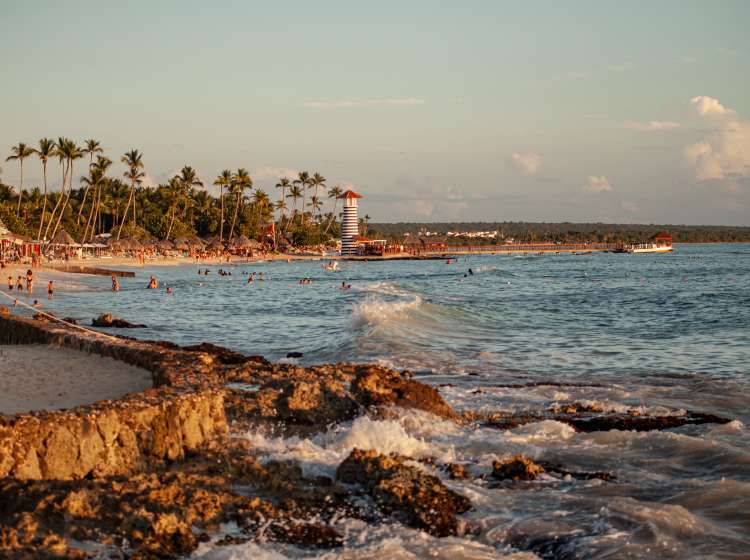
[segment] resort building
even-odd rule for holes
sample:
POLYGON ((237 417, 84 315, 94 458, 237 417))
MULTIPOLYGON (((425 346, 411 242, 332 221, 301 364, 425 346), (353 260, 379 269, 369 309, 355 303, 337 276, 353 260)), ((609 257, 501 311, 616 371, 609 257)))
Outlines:
POLYGON ((356 255, 358 252, 358 239, 359 235, 358 226, 358 199, 364 197, 350 189, 342 194, 339 198, 343 199, 343 216, 341 228, 341 255, 356 255))

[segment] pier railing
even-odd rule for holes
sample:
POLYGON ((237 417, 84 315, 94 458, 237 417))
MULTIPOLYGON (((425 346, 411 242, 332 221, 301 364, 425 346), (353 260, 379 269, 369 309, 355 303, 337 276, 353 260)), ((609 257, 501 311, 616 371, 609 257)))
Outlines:
POLYGON ((410 254, 441 253, 485 253, 530 252, 562 252, 585 251, 609 251, 623 248, 623 243, 567 243, 563 244, 547 243, 514 243, 512 244, 488 245, 447 245, 440 247, 430 247, 408 246, 404 249, 410 254))

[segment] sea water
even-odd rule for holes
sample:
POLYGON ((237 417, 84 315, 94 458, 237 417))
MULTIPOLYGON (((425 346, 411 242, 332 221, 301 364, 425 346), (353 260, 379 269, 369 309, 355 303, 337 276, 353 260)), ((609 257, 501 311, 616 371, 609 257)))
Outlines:
POLYGON ((617 481, 542 479, 533 483, 492 488, 481 482, 445 482, 471 499, 475 509, 463 516, 481 527, 479 536, 438 539, 393 523, 371 526, 344 517, 335 523, 345 537, 345 549, 321 553, 266 542, 221 548, 203 544, 196 556, 219 559, 308 557, 343 558, 595 558, 748 558, 750 551, 750 303, 750 244, 676 246, 674 254, 607 254, 483 255, 431 261, 342 262, 337 272, 323 270, 326 261, 272 262, 209 266, 209 276, 196 273, 203 265, 134 268, 137 278, 121 280, 122 290, 113 294, 107 277, 80 276, 86 290, 59 293, 44 308, 86 322, 103 311, 149 327, 124 334, 187 344, 209 341, 274 360, 285 360, 288 352, 302 352, 301 364, 347 361, 370 362, 413 371, 420 380, 440 386, 441 394, 458 410, 537 410, 572 401, 600 404, 607 410, 669 414, 687 410, 714 413, 734 419, 730 424, 690 426, 665 431, 577 433, 566 424, 546 420, 508 431, 457 425, 412 411, 390 420, 358 419, 311 438, 271 438, 259 433, 245 434, 267 459, 294 459, 309 473, 331 475, 353 446, 468 463, 476 474, 489 472, 492 462, 518 452, 574 470, 614 471, 617 481), (145 290, 150 274, 159 278, 160 290, 145 290), (231 276, 217 275, 219 267, 231 272, 231 276), (172 286, 171 297, 161 287, 172 286))

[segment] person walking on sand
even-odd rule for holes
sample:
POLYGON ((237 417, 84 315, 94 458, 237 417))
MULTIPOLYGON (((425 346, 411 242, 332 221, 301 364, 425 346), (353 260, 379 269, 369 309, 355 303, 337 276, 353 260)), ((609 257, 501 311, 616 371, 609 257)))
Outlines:
POLYGON ((51 279, 48 283, 48 299, 52 300, 54 297, 54 284, 52 280, 51 279))

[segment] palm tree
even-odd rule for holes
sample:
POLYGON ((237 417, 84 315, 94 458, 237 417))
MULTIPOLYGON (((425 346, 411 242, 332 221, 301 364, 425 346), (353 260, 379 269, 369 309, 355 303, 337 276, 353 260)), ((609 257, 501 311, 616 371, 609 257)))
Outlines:
MULTIPOLYGON (((93 158, 95 154, 103 153, 103 149, 102 149, 99 141, 92 139, 85 140, 86 146, 81 150, 84 155, 88 154, 90 158, 90 168, 93 164, 93 158)), ((79 210, 76 222, 79 223, 90 186, 91 185, 87 185, 79 210)))
POLYGON ((102 183, 106 182, 106 171, 112 165, 112 160, 104 156, 98 155, 96 163, 90 163, 90 169, 94 169, 98 170, 97 179, 94 184, 94 191, 92 194, 92 204, 83 237, 82 242, 85 242, 90 226, 91 228, 90 238, 93 238, 96 224, 96 216, 99 212, 99 207, 101 203, 101 197, 102 183))
POLYGON ((251 177, 245 168, 239 168, 232 179, 232 189, 236 197, 234 213, 230 230, 229 241, 232 241, 238 211, 242 200, 245 189, 251 189, 253 184, 251 177))
MULTIPOLYGON (((276 188, 280 188, 282 192, 280 201, 281 199, 282 203, 286 197, 286 189, 291 187, 291 183, 289 179, 285 177, 282 177, 279 182, 275 186, 276 188)), ((280 218, 280 222, 284 217, 284 211, 287 205, 283 204, 277 208, 281 211, 280 218)))
POLYGON ((165 238, 167 241, 169 239, 175 218, 178 203, 182 196, 183 192, 183 185, 179 178, 177 176, 170 178, 167 190, 168 188, 167 194, 172 200, 170 207, 171 218, 165 238))
POLYGON ((315 188, 314 195, 317 199, 318 196, 318 191, 320 187, 325 187, 326 179, 319 172, 315 172, 310 180, 310 186, 315 188))
POLYGON ((39 140, 39 148, 35 150, 37 155, 42 163, 43 170, 44 190, 44 199, 37 237, 37 240, 40 240, 41 232, 45 219, 48 196, 47 187, 47 164, 50 156, 54 155, 55 149, 55 145, 54 141, 48 138, 43 138, 39 140))
POLYGON ((232 184, 232 174, 230 170, 224 169, 217 177, 214 181, 214 185, 220 186, 220 204, 221 208, 220 221, 220 241, 223 241, 224 212, 224 188, 230 188, 232 184))
POLYGON ((18 160, 20 165, 20 175, 19 198, 16 216, 20 216, 20 209, 23 190, 23 160, 33 154, 35 150, 23 142, 20 142, 11 148, 11 155, 6 158, 6 161, 14 160, 18 160))
POLYGON ((337 205, 339 197, 344 193, 339 185, 335 185, 328 190, 328 199, 332 198, 334 201, 333 211, 332 212, 325 231, 326 235, 329 230, 335 218, 337 205))
POLYGON ((310 177, 308 171, 303 171, 298 173, 298 179, 294 181, 294 184, 301 186, 302 192, 303 201, 302 208, 302 222, 304 222, 304 210, 307 204, 306 201, 306 190, 310 183, 310 177))
POLYGON ((54 221, 59 206, 63 199, 67 182, 67 161, 65 155, 64 147, 69 140, 64 137, 58 137, 57 143, 55 143, 53 155, 57 156, 61 167, 62 181, 59 196, 57 196, 56 201, 50 216, 50 219, 45 229, 44 239, 48 239, 48 233, 54 221))
POLYGON ((314 194, 311 198, 311 201, 309 205, 310 206, 312 210, 311 214, 313 215, 313 218, 319 213, 323 206, 322 202, 318 199, 317 195, 314 194))
POLYGON ((194 187, 203 186, 202 181, 198 178, 197 171, 191 167, 186 165, 182 169, 179 176, 174 177, 175 181, 170 181, 170 185, 174 190, 174 200, 172 206, 172 217, 166 238, 169 239, 178 204, 185 198, 190 190, 194 187))
POLYGON ((50 239, 54 238, 63 216, 71 195, 72 189, 72 182, 74 161, 84 156, 79 147, 71 140, 65 140, 61 149, 62 152, 68 163, 68 178, 69 186, 67 196, 62 205, 54 228, 50 237, 50 239))
MULTIPOLYGON (((123 175, 123 176, 131 181, 130 193, 117 234, 116 240, 120 239, 121 233, 125 222, 127 218, 128 210, 135 193, 136 183, 140 184, 145 175, 141 170, 144 166, 142 159, 142 154, 135 149, 125 153, 121 158, 121 162, 129 167, 123 175)), ((133 220, 133 225, 135 225, 135 214, 133 220)))
MULTIPOLYGON (((292 198, 294 207, 293 208, 293 212, 296 216, 297 212, 297 200, 303 197, 302 190, 298 184, 293 184, 287 197, 288 198, 292 198)), ((287 222, 287 228, 289 223, 287 222)), ((297 181, 294 182, 297 183, 297 181)))

